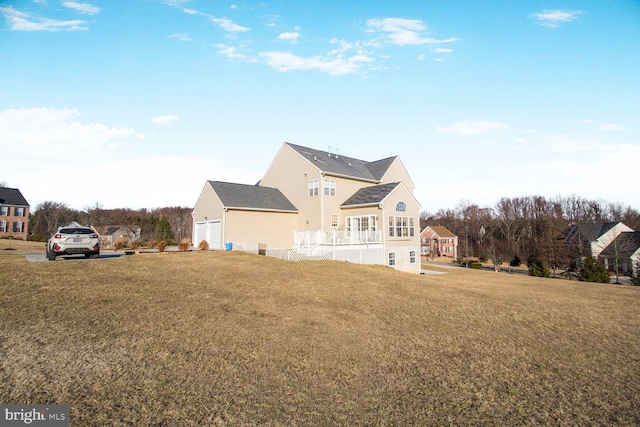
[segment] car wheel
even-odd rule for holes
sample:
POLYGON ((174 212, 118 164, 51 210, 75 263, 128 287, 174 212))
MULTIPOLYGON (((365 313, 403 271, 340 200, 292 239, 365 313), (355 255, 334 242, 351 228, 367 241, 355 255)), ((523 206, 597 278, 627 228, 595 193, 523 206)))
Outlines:
POLYGON ((98 251, 97 253, 94 253, 92 257, 92 258, 96 259, 99 258, 100 255, 98 251))
POLYGON ((56 257, 56 254, 54 252, 47 249, 47 254, 46 252, 47 259, 51 261, 55 261, 56 257))

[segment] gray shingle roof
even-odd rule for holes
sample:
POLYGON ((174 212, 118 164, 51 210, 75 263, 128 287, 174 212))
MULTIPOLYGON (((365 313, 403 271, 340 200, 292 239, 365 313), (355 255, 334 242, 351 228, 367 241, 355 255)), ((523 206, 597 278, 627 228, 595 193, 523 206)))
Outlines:
POLYGON ((362 188, 355 193, 342 204, 341 207, 355 206, 379 203, 393 191, 400 183, 397 182, 385 184, 362 188))
POLYGON ((11 188, 0 188, 0 204, 16 206, 20 206, 29 207, 28 203, 21 193, 19 189, 11 188))
POLYGON ((611 229, 618 223, 612 222, 610 223, 588 223, 576 224, 572 226, 568 234, 572 238, 579 235, 582 240, 595 241, 611 229))
POLYGON ((327 173, 379 182, 396 158, 396 156, 371 162, 330 153, 326 151, 322 151, 289 143, 285 143, 316 166, 322 171, 327 173))
POLYGON ((623 232, 601 252, 600 256, 616 257, 616 252, 618 257, 629 257, 640 248, 640 230, 635 232, 623 232))
POLYGON ((274 188, 217 181, 208 181, 225 207, 230 208, 240 208, 262 210, 271 210, 297 212, 297 209, 278 189, 274 188))

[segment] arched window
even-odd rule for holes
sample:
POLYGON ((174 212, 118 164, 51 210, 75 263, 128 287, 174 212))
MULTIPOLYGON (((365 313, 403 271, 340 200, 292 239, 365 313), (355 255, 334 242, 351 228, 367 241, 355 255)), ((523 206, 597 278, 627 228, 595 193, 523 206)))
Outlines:
POLYGON ((405 212, 407 211, 407 207, 405 203, 402 201, 401 201, 397 203, 396 207, 396 211, 399 212, 405 212))

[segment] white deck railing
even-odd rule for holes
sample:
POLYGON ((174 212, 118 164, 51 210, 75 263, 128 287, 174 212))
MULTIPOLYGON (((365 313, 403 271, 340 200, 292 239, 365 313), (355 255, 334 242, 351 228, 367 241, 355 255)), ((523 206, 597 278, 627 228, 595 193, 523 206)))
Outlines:
POLYGON ((332 230, 330 231, 315 231, 295 232, 294 239, 294 246, 297 250, 311 252, 318 246, 334 246, 357 245, 379 244, 382 243, 380 231, 338 231, 332 230))

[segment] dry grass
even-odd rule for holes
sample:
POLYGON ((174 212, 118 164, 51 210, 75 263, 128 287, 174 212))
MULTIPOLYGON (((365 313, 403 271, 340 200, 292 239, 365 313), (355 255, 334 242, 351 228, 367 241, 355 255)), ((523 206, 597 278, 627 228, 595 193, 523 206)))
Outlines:
POLYGON ((0 239, 0 256, 22 255, 27 254, 44 253, 45 249, 46 243, 42 242, 37 242, 17 240, 4 239, 0 239))
POLYGON ((329 262, 289 262, 236 252, 194 253, 146 254, 105 260, 28 263, 20 257, 0 257, 0 401, 14 403, 69 403, 74 426, 107 425, 268 425, 640 425, 640 288, 579 283, 445 267, 446 275, 409 275, 378 267, 329 262))

